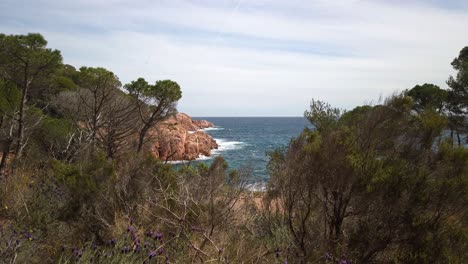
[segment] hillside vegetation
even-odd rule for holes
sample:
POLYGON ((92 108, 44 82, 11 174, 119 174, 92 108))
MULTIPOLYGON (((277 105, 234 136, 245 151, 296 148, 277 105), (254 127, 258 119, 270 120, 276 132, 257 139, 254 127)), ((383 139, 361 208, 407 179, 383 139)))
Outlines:
POLYGON ((423 84, 393 95, 374 105, 364 105, 348 111, 335 108, 324 102, 313 100, 305 115, 315 129, 306 129, 283 148, 271 151, 268 167, 270 178, 266 192, 253 192, 246 187, 253 173, 249 165, 232 171, 222 157, 216 157, 210 166, 203 164, 175 167, 157 159, 151 152, 151 145, 158 136, 152 129, 177 113, 177 103, 182 95, 180 86, 172 80, 161 80, 151 84, 141 77, 123 86, 115 74, 105 68, 83 67, 78 69, 63 63, 60 51, 49 49, 46 40, 40 34, 0 35, 0 263, 341 263, 468 263, 468 156, 467 143, 468 77, 468 47, 464 47, 452 63, 457 75, 448 78, 446 90, 432 84, 423 84))

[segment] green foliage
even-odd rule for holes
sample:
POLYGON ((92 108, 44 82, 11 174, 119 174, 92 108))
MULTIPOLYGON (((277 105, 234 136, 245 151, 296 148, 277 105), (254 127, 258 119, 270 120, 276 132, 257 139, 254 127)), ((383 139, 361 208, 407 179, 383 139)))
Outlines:
POLYGON ((13 115, 14 111, 17 110, 21 96, 19 89, 13 84, 0 79, 0 114, 5 115, 9 115, 9 116, 13 115))
POLYGON ((319 131, 326 129, 331 129, 337 122, 342 113, 341 109, 331 107, 331 105, 327 103, 320 101, 316 100, 312 100, 310 104, 310 111, 305 111, 304 115, 310 122, 319 131))
POLYGON ((62 63, 62 57, 59 51, 46 48, 47 42, 42 35, 35 33, 30 33, 27 35, 3 35, 0 39, 0 69, 2 69, 0 77, 6 80, 13 82, 23 89, 28 84, 24 82, 29 82, 40 76, 45 76, 53 72, 62 63), (27 74, 25 80, 25 71, 27 74))
POLYGON ((330 260, 342 255, 356 263, 383 262, 420 263, 448 263, 451 259, 461 263, 468 257, 459 251, 460 245, 468 242, 462 234, 466 230, 468 177, 466 149, 454 147, 442 140, 447 118, 435 108, 426 105, 416 112, 412 110, 416 102, 406 95, 397 95, 386 100, 383 105, 359 107, 339 117, 324 103, 315 106, 305 115, 318 129, 313 132, 306 130, 297 138, 292 140, 286 150, 278 150, 270 154, 269 168, 271 177, 268 194, 272 206, 277 202, 285 209, 282 213, 291 236, 294 250, 292 254, 299 255, 304 262, 313 262, 317 256, 312 248, 320 248, 319 252, 328 252, 330 260))
POLYGON ((157 81, 156 84, 146 91, 145 90, 145 95, 153 97, 160 101, 165 100, 174 101, 178 101, 182 96, 181 90, 179 85, 175 82, 170 80, 160 80, 162 81, 157 81))
POLYGON ((249 166, 232 171, 222 157, 216 157, 210 165, 203 163, 175 168, 156 159, 149 151, 140 153, 143 142, 149 142, 151 128, 177 111, 176 106, 182 95, 180 86, 172 80, 159 80, 152 85, 142 78, 125 85, 123 93, 118 76, 104 68, 82 67, 77 71, 73 66, 63 65, 60 51, 47 49, 47 42, 40 34, 0 35, 0 142, 11 141, 25 151, 25 155, 13 163, 7 177, 0 178, 0 261, 79 263, 149 262, 150 254, 153 261, 177 263, 202 262, 227 263, 344 263, 466 263, 468 258, 465 248, 468 243, 468 150, 453 145, 453 139, 446 139, 447 127, 461 135, 466 130, 468 46, 451 62, 458 75, 449 78, 447 91, 431 84, 418 85, 375 106, 361 106, 347 112, 313 99, 305 116, 316 129, 305 130, 286 147, 270 151, 268 168, 271 178, 265 193, 245 190, 253 171, 249 166), (132 151, 137 143, 137 154, 132 151))
POLYGON ((411 97, 415 100, 415 105, 416 110, 421 111, 427 108, 432 108, 436 109, 440 112, 443 108, 448 96, 447 90, 442 90, 439 86, 432 84, 428 84, 426 83, 422 85, 417 85, 413 88, 408 91, 406 91, 406 95, 411 97))
POLYGON ((143 97, 160 102, 156 104, 160 104, 162 102, 166 102, 166 103, 178 101, 182 96, 181 90, 179 85, 175 82, 170 80, 164 80, 156 81, 156 85, 149 85, 147 81, 143 78, 138 78, 137 80, 125 85, 124 88, 131 94, 137 95, 142 99, 143 97))
POLYGON ((78 83, 81 87, 93 90, 100 89, 105 89, 109 87, 116 88, 120 87, 121 84, 116 75, 110 71, 104 68, 100 67, 95 68, 91 67, 84 67, 84 66, 79 69, 78 78, 78 83))
POLYGON ((107 161, 104 155, 99 154, 92 157, 92 161, 86 162, 79 164, 68 164, 55 160, 51 160, 50 165, 50 174, 54 176, 61 184, 70 191, 71 198, 67 207, 64 211, 62 215, 65 219, 69 219, 75 217, 80 214, 80 209, 84 205, 93 202, 100 187, 110 180, 114 177, 114 169, 112 164, 107 161))

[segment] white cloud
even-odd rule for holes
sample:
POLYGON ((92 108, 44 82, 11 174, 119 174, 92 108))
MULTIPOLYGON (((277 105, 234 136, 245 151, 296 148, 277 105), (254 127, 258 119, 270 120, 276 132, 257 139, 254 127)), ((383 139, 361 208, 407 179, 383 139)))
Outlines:
POLYGON ((0 31, 15 34, 35 31, 43 33, 52 47, 62 50, 66 62, 75 65, 104 66, 115 72, 124 83, 141 76, 153 81, 157 79, 173 79, 180 83, 183 90, 183 98, 179 105, 180 109, 196 116, 254 115, 301 115, 312 97, 325 100, 337 106, 349 108, 419 83, 430 82, 443 86, 451 71, 450 62, 462 47, 468 44, 466 29, 468 10, 452 10, 423 5, 397 6, 379 2, 343 0, 339 1, 284 1, 274 0, 252 1, 145 1, 136 3, 114 0, 58 3, 50 2, 30 2, 30 7, 24 3, 8 2, 0 5, 0 16, 5 17, 21 8, 25 17, 16 17, 7 22, 0 18, 0 31), (38 5, 43 9, 38 13, 38 5))

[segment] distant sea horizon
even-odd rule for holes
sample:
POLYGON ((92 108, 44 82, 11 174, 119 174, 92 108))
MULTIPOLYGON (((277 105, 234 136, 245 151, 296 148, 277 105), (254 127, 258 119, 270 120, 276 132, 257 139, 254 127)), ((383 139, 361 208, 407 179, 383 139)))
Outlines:
POLYGON ((269 159, 267 153, 276 149, 287 146, 291 139, 298 136, 306 127, 312 127, 307 119, 301 116, 274 116, 268 117, 264 116, 224 117, 208 117, 191 117, 195 120, 207 120, 214 123, 215 127, 204 129, 204 131, 213 137, 217 142, 220 147, 216 150, 212 150, 212 155, 209 157, 199 157, 194 163, 202 162, 210 164, 215 156, 222 156, 228 164, 230 169, 238 169, 244 166, 251 166, 253 170, 252 179, 248 179, 253 183, 260 184, 267 182, 269 178, 267 167, 269 159))

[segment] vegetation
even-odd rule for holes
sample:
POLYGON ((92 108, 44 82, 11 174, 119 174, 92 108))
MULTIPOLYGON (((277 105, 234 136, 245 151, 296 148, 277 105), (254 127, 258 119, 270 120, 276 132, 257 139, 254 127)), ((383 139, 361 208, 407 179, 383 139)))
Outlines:
POLYGON ((433 84, 423 84, 390 97, 380 104, 361 106, 349 111, 334 108, 325 102, 313 100, 305 116, 314 127, 293 138, 288 146, 271 152, 268 168, 271 176, 265 193, 249 191, 246 182, 253 175, 250 167, 231 170, 220 156, 209 166, 203 164, 175 168, 156 159, 150 152, 151 141, 157 136, 151 129, 177 111, 177 102, 182 95, 179 85, 171 80, 156 81, 152 86, 143 77, 123 86, 115 74, 104 68, 82 67, 78 70, 63 63, 59 51, 48 49, 46 40, 39 34, 0 36, 0 263, 261 263, 468 263, 468 151, 466 147, 468 96, 468 47, 464 48, 452 63, 457 75, 448 79, 447 91, 433 84))

